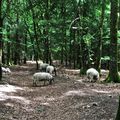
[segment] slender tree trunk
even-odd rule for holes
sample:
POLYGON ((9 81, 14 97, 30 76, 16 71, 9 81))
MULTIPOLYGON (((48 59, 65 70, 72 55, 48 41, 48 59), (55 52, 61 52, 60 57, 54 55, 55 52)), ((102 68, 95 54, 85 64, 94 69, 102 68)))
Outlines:
MULTIPOLYGON (((34 36, 36 41, 37 49, 39 51, 36 51, 38 55, 39 57, 41 52, 40 51, 39 41, 38 40, 37 29, 35 21, 35 14, 33 9, 32 8, 32 12, 33 22, 34 34, 34 36)), ((39 59, 39 58, 38 57, 38 59, 39 59)))
POLYGON ((72 65, 72 54, 71 56, 72 48, 72 43, 71 45, 72 39, 72 29, 70 27, 70 35, 69 48, 69 66, 71 69, 72 65))
MULTIPOLYGON (((10 38, 10 27, 8 25, 6 31, 7 29, 7 40, 8 38, 7 47, 7 56, 6 54, 7 58, 7 62, 6 60, 8 66, 9 64, 10 66, 10 62, 11 48, 11 43, 9 42, 10 38)), ((10 6, 11 0, 7 0, 7 11, 6 9, 7 17, 7 21, 9 21, 9 19, 8 19, 10 16, 10 6)))
POLYGON ((2 32, 3 22, 2 13, 1 15, 2 9, 2 0, 0 2, 0 82, 2 79, 2 67, 1 69, 2 63, 2 32))
MULTIPOLYGON (((17 65, 15 64, 20 64, 20 41, 18 32, 18 28, 16 28, 16 32, 15 37, 16 40, 15 47, 14 60, 14 64, 17 65)), ((17 12, 17 16, 16 21, 17 25, 19 25, 19 14, 17 12)))
POLYGON ((26 31, 24 43, 25 44, 24 51, 25 51, 24 54, 24 64, 26 64, 27 58, 27 33, 26 31))
MULTIPOLYGON (((44 59, 46 63, 49 63, 49 41, 48 36, 46 39, 45 37, 44 46, 44 59)), ((48 33, 47 29, 46 28, 45 35, 49 34, 48 33)))
MULTIPOLYGON (((61 37, 61 64, 65 63, 64 62, 64 38, 65 40, 64 33, 64 26, 62 26, 62 30, 61 31, 63 35, 61 37)), ((61 16, 64 21, 64 3, 62 1, 61 6, 61 16)), ((63 22, 63 24, 64 24, 64 23, 63 22)))
POLYGON ((81 45, 77 44, 77 67, 80 68, 81 67, 80 60, 80 46, 81 45))
POLYGON ((96 57, 97 55, 96 60, 96 66, 95 64, 96 69, 100 72, 101 66, 101 61, 102 47, 102 43, 103 29, 103 23, 104 19, 105 9, 106 0, 102 0, 102 9, 100 21, 99 32, 99 36, 98 40, 99 38, 98 43, 97 51, 96 54, 97 52, 96 57))
POLYGON ((85 42, 83 38, 81 40, 81 68, 80 73, 81 75, 86 74, 86 70, 87 70, 89 65, 88 64, 88 58, 89 60, 88 55, 88 49, 85 47, 87 47, 85 42))
MULTIPOLYGON (((81 31, 80 33, 81 37, 81 43, 80 41, 81 46, 80 44, 81 48, 81 64, 80 75, 82 75, 86 74, 86 70, 88 69, 89 63, 88 64, 89 59, 88 48, 85 42, 83 37, 85 37, 83 36, 87 34, 87 29, 84 29, 83 25, 84 27, 84 23, 85 25, 84 21, 82 22, 81 20, 81 26, 83 27, 81 31)), ((82 6, 81 13, 82 11, 81 17, 86 17, 88 14, 88 9, 89 5, 88 7, 87 3, 84 3, 83 8, 82 6)))
POLYGON ((63 47, 64 49, 63 44, 61 44, 61 64, 63 64, 64 60, 64 56, 63 58, 64 54, 64 50, 63 47))
MULTIPOLYGON (((11 44, 10 42, 7 42, 7 65, 11 64, 10 63, 10 50, 11 46, 10 48, 11 44)), ((8 40, 10 40, 10 36, 9 31, 10 33, 10 28, 7 28, 7 34, 8 32, 7 36, 8 40)))
POLYGON ((44 29, 44 33, 46 37, 44 43, 45 48, 44 51, 45 55, 44 53, 45 62, 48 63, 50 62, 50 65, 52 63, 51 60, 51 56, 50 45, 51 43, 49 33, 49 21, 50 17, 49 13, 50 7, 50 0, 46 0, 46 9, 45 13, 44 18, 47 22, 47 24, 44 29))
POLYGON ((77 30, 73 29, 73 41, 74 39, 73 44, 73 67, 75 70, 76 66, 76 31, 77 30))

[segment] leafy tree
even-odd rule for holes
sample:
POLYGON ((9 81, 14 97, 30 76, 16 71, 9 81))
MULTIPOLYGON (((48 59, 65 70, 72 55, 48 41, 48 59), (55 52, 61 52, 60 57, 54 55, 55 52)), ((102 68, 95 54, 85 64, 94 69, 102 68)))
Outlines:
POLYGON ((109 52, 110 36, 110 27, 109 23, 110 21, 109 17, 110 9, 110 4, 109 0, 96 0, 98 1, 90 0, 88 1, 84 0, 78 0, 74 1, 70 0, 65 0, 64 2, 60 0, 56 1, 46 0, 33 0, 35 1, 27 0, 29 1, 22 0, 18 0, 14 1, 8 0, 7 1, 3 0, 1 20, 5 18, 2 24, 2 41, 3 57, 2 65, 9 65, 14 63, 17 64, 22 64, 23 60, 32 59, 33 57, 37 64, 38 69, 38 60, 40 59, 51 64, 52 64, 52 60, 57 59, 61 61, 61 63, 68 67, 73 68, 80 68, 85 75, 86 70, 90 67, 94 67, 99 70, 102 63, 102 67, 107 65, 104 65, 103 60, 101 62, 101 58, 109 58, 110 54, 109 52), (20 48, 17 51, 16 48, 20 48))

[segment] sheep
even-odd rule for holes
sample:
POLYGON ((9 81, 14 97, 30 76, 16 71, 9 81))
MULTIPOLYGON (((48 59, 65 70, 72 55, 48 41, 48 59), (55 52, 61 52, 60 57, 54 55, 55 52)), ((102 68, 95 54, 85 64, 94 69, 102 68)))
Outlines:
POLYGON ((11 73, 11 70, 8 68, 6 68, 2 67, 2 72, 5 73, 11 73))
POLYGON ((46 69, 49 64, 47 63, 41 63, 40 66, 40 68, 39 68, 41 72, 46 72, 46 69))
POLYGON ((37 81, 44 81, 44 85, 45 85, 45 82, 48 81, 49 81, 49 84, 52 84, 52 81, 54 81, 54 77, 49 73, 43 72, 36 72, 38 73, 34 73, 33 78, 33 87, 35 85, 36 86, 37 81))
POLYGON ((48 65, 46 69, 46 72, 52 74, 54 71, 56 77, 56 68, 54 66, 50 65, 48 65))
POLYGON ((7 72, 10 73, 11 73, 11 70, 8 68, 6 68, 7 72))
POLYGON ((91 82, 97 82, 95 81, 99 80, 99 73, 96 69, 92 68, 91 68, 86 71, 87 77, 91 82))

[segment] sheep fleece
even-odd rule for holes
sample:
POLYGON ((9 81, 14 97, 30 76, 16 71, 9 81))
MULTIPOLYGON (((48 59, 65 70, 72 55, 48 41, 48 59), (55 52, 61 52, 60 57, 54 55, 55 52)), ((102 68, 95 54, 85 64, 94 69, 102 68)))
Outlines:
POLYGON ((99 78, 99 73, 96 69, 92 68, 91 68, 89 69, 88 69, 86 73, 88 78, 92 80, 94 79, 94 77, 95 75, 98 80, 99 78))
POLYGON ((49 80, 53 79, 53 76, 48 73, 42 72, 37 72, 39 73, 35 73, 33 76, 33 83, 36 83, 36 81, 49 80))
POLYGON ((52 66, 47 66, 46 71, 47 72, 51 73, 52 75, 52 71, 53 72, 55 68, 52 66))

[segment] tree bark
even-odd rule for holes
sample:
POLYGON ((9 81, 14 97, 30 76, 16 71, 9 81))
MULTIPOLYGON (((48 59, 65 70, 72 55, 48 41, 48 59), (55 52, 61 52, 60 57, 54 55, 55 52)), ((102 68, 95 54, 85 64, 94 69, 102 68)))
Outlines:
POLYGON ((118 46, 117 41, 117 31, 118 23, 117 25, 118 14, 117 16, 118 8, 118 0, 111 0, 111 7, 110 22, 110 60, 109 71, 109 75, 107 79, 108 82, 120 82, 120 78, 118 74, 118 63, 117 65, 118 59, 118 49, 117 44, 118 46))
POLYGON ((99 29, 99 33, 98 42, 97 53, 96 51, 97 55, 96 53, 97 59, 96 57, 96 62, 95 66, 98 71, 100 72, 101 66, 101 62, 102 48, 102 43, 103 29, 103 24, 104 20, 105 8, 106 0, 102 0, 102 8, 101 12, 102 10, 101 15, 99 29))
MULTIPOLYGON (((15 48, 14 59, 14 63, 15 65, 20 64, 20 44, 19 33, 17 32, 19 32, 18 28, 16 28, 15 41, 16 39, 15 48)), ((16 21, 17 25, 19 25, 19 14, 17 12, 17 16, 16 21)))
POLYGON ((0 82, 2 79, 2 67, 1 69, 2 63, 2 32, 3 22, 2 13, 1 15, 2 9, 2 0, 0 0, 0 82))

